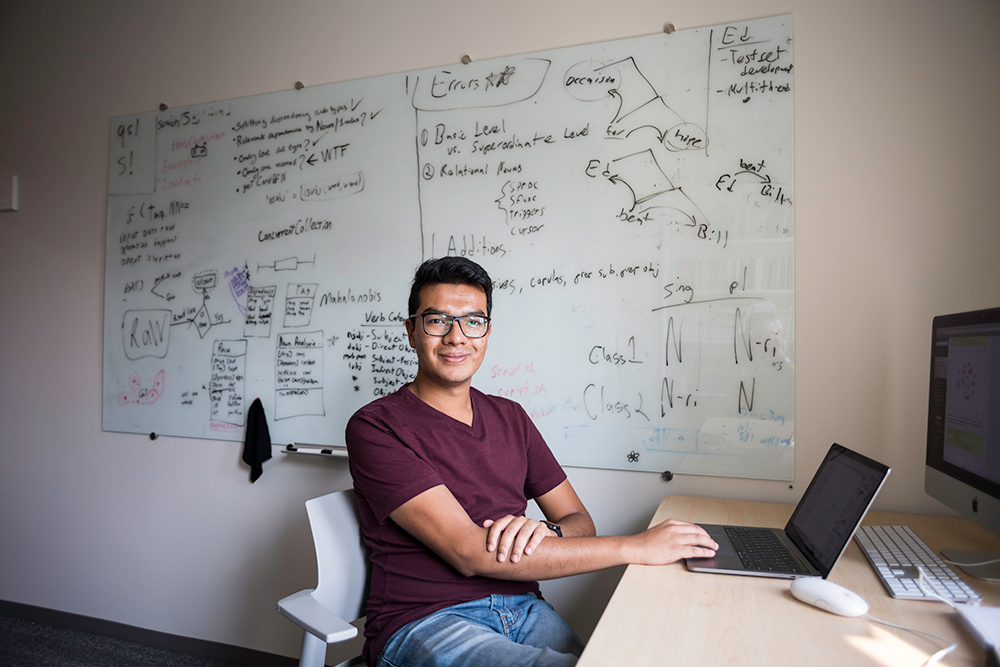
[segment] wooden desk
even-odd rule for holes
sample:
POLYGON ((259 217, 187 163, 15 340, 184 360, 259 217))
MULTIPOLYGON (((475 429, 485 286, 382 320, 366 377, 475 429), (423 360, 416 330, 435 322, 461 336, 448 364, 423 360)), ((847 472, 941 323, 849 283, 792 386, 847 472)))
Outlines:
MULTIPOLYGON (((681 562, 661 567, 631 565, 626 569, 583 654, 577 667, 676 665, 882 665, 921 665, 927 657, 943 647, 941 642, 858 618, 841 617, 801 603, 790 595, 788 580, 689 572, 681 562)), ((960 646, 939 664, 983 667, 986 655, 963 628, 953 610, 944 603, 896 600, 889 596, 853 539, 829 578, 861 595, 870 603, 873 617, 940 635, 960 646)), ((672 518, 705 523, 785 526, 793 506, 670 496, 661 503, 650 525, 672 518)), ((864 523, 908 525, 933 549, 948 548, 1000 551, 1000 539, 966 520, 871 512, 864 523)), ((989 606, 1000 606, 1000 584, 966 578, 989 606)))

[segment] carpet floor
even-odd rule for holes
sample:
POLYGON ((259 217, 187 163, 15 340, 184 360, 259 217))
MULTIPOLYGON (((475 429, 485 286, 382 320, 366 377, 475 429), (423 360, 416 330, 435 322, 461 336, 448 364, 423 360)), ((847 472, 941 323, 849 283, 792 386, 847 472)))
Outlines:
POLYGON ((152 667, 240 667, 234 663, 209 658, 197 657, 182 653, 143 645, 81 631, 57 627, 31 621, 0 616, 0 667, 131 667, 135 666, 152 667))

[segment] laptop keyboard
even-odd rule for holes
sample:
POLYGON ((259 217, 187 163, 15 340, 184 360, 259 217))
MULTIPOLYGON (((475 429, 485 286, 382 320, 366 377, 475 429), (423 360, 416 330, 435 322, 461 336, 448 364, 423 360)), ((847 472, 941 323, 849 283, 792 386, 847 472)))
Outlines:
POLYGON ((773 531, 749 527, 725 526, 725 531, 737 553, 744 567, 749 570, 765 572, 783 572, 807 574, 807 571, 802 568, 788 552, 773 531))

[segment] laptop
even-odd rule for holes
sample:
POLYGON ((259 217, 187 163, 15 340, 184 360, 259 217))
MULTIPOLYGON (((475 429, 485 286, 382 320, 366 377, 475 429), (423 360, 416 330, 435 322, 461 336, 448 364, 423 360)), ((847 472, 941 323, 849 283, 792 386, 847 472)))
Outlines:
POLYGON ((687 568, 692 571, 783 578, 789 579, 808 576, 827 577, 842 554, 888 476, 890 468, 838 444, 833 443, 784 529, 700 524, 720 546, 713 558, 685 558, 687 568))

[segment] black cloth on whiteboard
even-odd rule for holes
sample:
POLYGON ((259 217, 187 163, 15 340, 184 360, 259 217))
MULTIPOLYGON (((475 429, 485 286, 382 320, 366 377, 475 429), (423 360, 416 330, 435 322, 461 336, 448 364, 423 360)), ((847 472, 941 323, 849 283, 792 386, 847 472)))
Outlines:
POLYGON ((246 434, 242 459, 251 469, 250 482, 255 482, 262 474, 263 470, 262 466, 263 462, 271 458, 271 441, 263 407, 260 398, 255 398, 248 412, 246 434))

